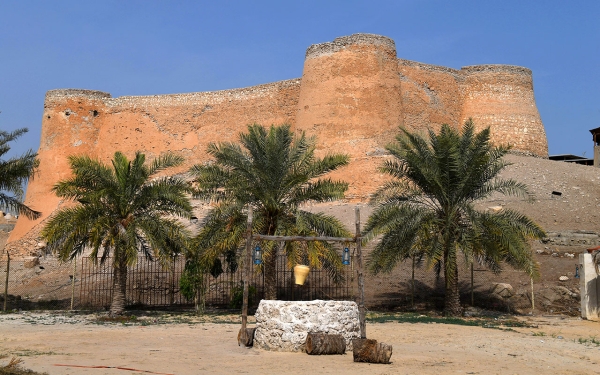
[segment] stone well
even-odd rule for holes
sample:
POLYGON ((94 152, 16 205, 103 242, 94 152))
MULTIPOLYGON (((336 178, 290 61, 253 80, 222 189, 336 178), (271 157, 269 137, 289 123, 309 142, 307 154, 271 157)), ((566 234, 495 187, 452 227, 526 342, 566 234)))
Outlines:
POLYGON ((262 349, 274 351, 305 351, 305 342, 308 333, 340 334, 345 338, 348 351, 352 349, 352 339, 360 337, 359 314, 357 303, 349 301, 326 301, 322 300, 306 301, 292 301, 262 300, 255 314, 256 324, 254 346, 262 349))

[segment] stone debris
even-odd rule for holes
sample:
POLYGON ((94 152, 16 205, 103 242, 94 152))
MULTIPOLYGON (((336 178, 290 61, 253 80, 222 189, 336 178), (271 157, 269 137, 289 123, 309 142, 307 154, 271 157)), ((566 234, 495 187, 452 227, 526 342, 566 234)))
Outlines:
POLYGON ((32 268, 40 264, 39 259, 38 257, 28 257, 24 258, 23 264, 25 268, 32 268))
POLYGON ((514 291, 513 286, 507 283, 497 283, 492 287, 490 291, 491 295, 496 297, 500 299, 504 299, 512 297, 514 295, 514 291))

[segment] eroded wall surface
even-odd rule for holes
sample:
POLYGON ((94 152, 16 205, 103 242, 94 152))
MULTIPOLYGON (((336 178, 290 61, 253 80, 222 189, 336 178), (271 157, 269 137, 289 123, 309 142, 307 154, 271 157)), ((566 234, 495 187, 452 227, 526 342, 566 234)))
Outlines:
POLYGON ((398 74, 395 44, 393 40, 380 36, 360 35, 338 38, 332 42, 313 45, 307 50, 301 85, 296 129, 318 136, 318 151, 321 156, 329 152, 350 154, 350 165, 330 174, 332 178, 348 181, 350 186, 346 197, 356 200, 363 200, 381 184, 384 177, 375 171, 381 162, 385 145, 391 141, 402 123, 401 82, 398 74))
POLYGON ((503 65, 483 65, 466 67, 459 70, 396 58, 395 42, 387 37, 370 34, 355 34, 312 46, 307 49, 302 78, 245 88, 213 92, 112 98, 110 94, 97 91, 70 89, 49 91, 45 98, 39 154, 40 170, 28 187, 26 203, 43 214, 38 221, 20 217, 6 248, 12 253, 25 254, 35 250, 43 222, 63 203, 51 191, 53 184, 69 175, 68 155, 85 155, 109 161, 116 150, 131 156, 138 150, 145 152, 148 160, 166 152, 174 152, 185 156, 186 164, 170 173, 184 172, 193 164, 207 162, 206 146, 211 142, 232 141, 252 123, 266 125, 289 123, 294 130, 317 136, 317 153, 321 156, 327 153, 348 153, 351 158, 350 165, 330 175, 335 179, 344 179, 351 184, 346 198, 355 201, 365 201, 386 180, 376 169, 386 157, 385 145, 393 140, 399 125, 414 131, 437 130, 444 122, 458 128, 471 116, 479 130, 491 126, 493 142, 511 145, 515 150, 547 158, 547 142, 544 129, 535 103, 531 70, 526 68, 503 65))
POLYGON ((294 124, 300 80, 296 79, 247 88, 204 93, 111 98, 109 93, 86 90, 54 90, 47 93, 42 123, 42 132, 39 153, 40 164, 39 171, 28 187, 26 203, 42 213, 42 217, 34 221, 20 217, 9 239, 8 250, 16 253, 19 248, 34 249, 38 242, 39 232, 44 222, 54 210, 61 206, 61 201, 50 191, 56 182, 69 176, 70 170, 68 162, 68 155, 87 155, 108 162, 117 150, 123 152, 131 158, 137 150, 144 151, 148 160, 167 152, 173 152, 184 156, 187 162, 181 167, 169 170, 170 174, 187 171, 194 164, 207 161, 208 157, 205 151, 210 142, 235 141, 239 133, 245 130, 247 124, 294 124))
POLYGON ((461 71, 464 77, 463 86, 464 95, 461 117, 461 122, 472 117, 478 131, 489 126, 491 130, 491 140, 497 144, 506 144, 511 146, 514 150, 546 157, 548 153, 547 138, 534 98, 532 74, 531 70, 522 67, 502 65, 479 65, 475 66, 463 67, 461 71))

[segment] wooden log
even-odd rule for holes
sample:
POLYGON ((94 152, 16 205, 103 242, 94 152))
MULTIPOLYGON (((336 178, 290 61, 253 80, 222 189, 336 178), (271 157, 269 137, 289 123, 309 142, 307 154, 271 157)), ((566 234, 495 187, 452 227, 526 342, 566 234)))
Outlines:
POLYGON ((380 363, 385 364, 389 364, 392 353, 392 346, 384 343, 379 343, 375 340, 369 339, 352 339, 353 351, 353 356, 354 362, 380 363))
POLYGON ((357 239, 349 237, 341 237, 319 236, 277 236, 271 235, 253 234, 252 238, 256 240, 284 241, 326 241, 349 242, 353 242, 357 239))
POLYGON ((312 355, 344 354, 346 350, 346 343, 344 337, 339 334, 310 333, 309 333, 308 333, 305 345, 307 354, 312 355))
POLYGON ((255 328, 246 328, 244 329, 240 329, 238 333, 238 346, 243 345, 247 347, 252 347, 254 338, 255 328))

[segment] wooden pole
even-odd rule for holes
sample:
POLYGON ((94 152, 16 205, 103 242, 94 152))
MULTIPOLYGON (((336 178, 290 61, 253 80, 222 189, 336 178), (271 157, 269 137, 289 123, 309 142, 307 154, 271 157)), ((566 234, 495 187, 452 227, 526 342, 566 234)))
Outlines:
POLYGON ((414 307, 414 303, 415 287, 415 257, 413 254, 412 261, 412 277, 411 282, 412 280, 411 287, 411 307, 414 307))
POLYGON ((278 236, 257 234, 253 234, 252 238, 256 240, 284 241, 327 241, 350 242, 354 242, 355 238, 340 237, 318 236, 278 236))
POLYGON ((530 278, 531 284, 531 294, 532 312, 532 316, 534 313, 535 308, 534 291, 534 282, 533 278, 534 277, 530 278))
POLYGON ((75 289, 76 269, 77 258, 75 255, 75 258, 73 260, 73 267, 72 284, 71 303, 70 309, 73 310, 74 308, 74 301, 75 289))
POLYGON ((246 244, 243 274, 243 294, 242 317, 242 326, 238 335, 238 345, 251 346, 252 338, 248 336, 247 324, 248 308, 249 284, 249 277, 250 277, 252 257, 251 258, 252 236, 252 224, 253 216, 252 207, 248 206, 248 213, 246 237, 246 244))
POLYGON ((358 286, 359 288, 359 322, 361 333, 361 339, 367 339, 366 330, 366 316, 364 302, 364 289, 363 266, 363 261, 361 248, 360 223, 360 207, 356 205, 355 212, 356 243, 357 257, 358 286))
POLYGON ((3 311, 5 311, 7 310, 8 290, 9 274, 10 266, 10 255, 8 251, 7 252, 7 259, 6 276, 4 294, 4 302, 3 311))

